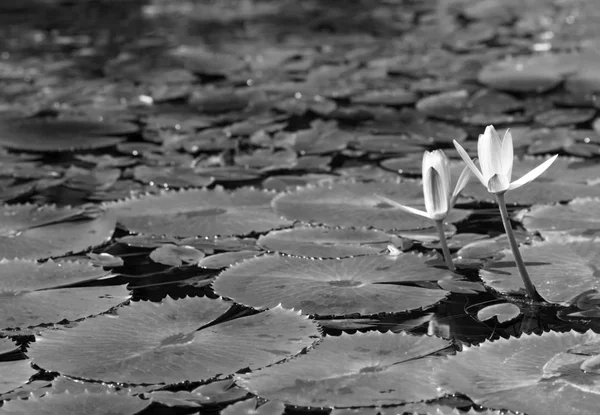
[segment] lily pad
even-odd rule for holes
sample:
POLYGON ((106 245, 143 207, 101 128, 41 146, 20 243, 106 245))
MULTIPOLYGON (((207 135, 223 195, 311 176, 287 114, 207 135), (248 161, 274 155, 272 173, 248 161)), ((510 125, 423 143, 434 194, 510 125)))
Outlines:
POLYGON ((571 331, 563 333, 549 332, 540 335, 523 335, 519 338, 502 339, 477 346, 465 347, 462 352, 448 358, 439 367, 435 377, 439 385, 449 393, 459 393, 466 394, 476 403, 487 407, 507 409, 533 415, 545 415, 551 413, 582 415, 595 413, 600 403, 600 397, 598 393, 600 382, 596 373, 586 371, 586 363, 596 358, 600 352, 600 335, 589 331, 582 334, 571 331))
POLYGON ((49 261, 42 264, 28 260, 10 260, 2 259, 0 263, 0 328, 33 326, 45 323, 55 323, 65 319, 74 320, 105 311, 129 299, 129 294, 124 285, 115 286, 67 288, 71 285, 95 280, 107 276, 108 272, 85 263, 75 262, 58 262, 49 261))
POLYGON ((392 243, 398 237, 375 230, 316 227, 308 227, 304 226, 291 229, 272 231, 258 239, 258 245, 267 250, 294 255, 318 258, 331 258, 380 253, 386 249, 387 244, 392 243))
POLYGON ((28 205, 4 205, 0 207, 0 258, 16 258, 39 259, 61 255, 71 252, 78 252, 103 243, 109 240, 113 233, 116 222, 114 215, 101 213, 94 218, 87 218, 81 215, 83 211, 66 207, 62 208, 51 206, 28 205))
MULTIPOLYGON (((528 246, 521 246, 520 250, 529 274, 533 283, 542 297, 551 303, 566 304, 576 296, 585 291, 600 288, 600 280, 596 277, 597 270, 600 266, 600 261, 597 256, 599 241, 581 240, 560 237, 528 246)), ((502 259, 489 262, 481 272, 481 278, 487 285, 503 293, 514 294, 524 289, 511 251, 504 250, 502 259)))
POLYGON ((0 138, 0 146, 20 150, 48 152, 69 151, 80 149, 94 149, 113 146, 125 139, 111 136, 129 134, 137 131, 138 127, 134 124, 126 123, 116 123, 87 120, 69 119, 2 119, 0 123, 2 134, 0 138))
MULTIPOLYGON (((36 372, 31 366, 31 362, 28 360, 17 360, 15 361, 4 361, 0 362, 0 394, 6 393, 19 387, 29 380, 36 372)), ((0 414, 3 408, 5 407, 1 407, 0 414)))
POLYGON ((514 304, 510 303, 503 303, 501 304, 496 304, 484 307, 477 312, 477 319, 481 321, 485 321, 495 317, 499 323, 503 323, 514 319, 521 314, 519 307, 514 304))
POLYGON ((59 394, 53 393, 47 393, 43 398, 38 398, 32 395, 26 400, 14 400, 6 401, 0 411, 0 413, 13 414, 28 414, 51 415, 60 413, 78 415, 112 415, 117 413, 124 415, 133 415, 138 413, 150 405, 151 401, 138 398, 131 395, 113 392, 99 393, 86 392, 73 394, 68 391, 59 394))
POLYGON ((351 335, 343 334, 338 337, 327 337, 313 349, 307 353, 287 362, 269 367, 249 374, 236 376, 236 383, 260 397, 279 400, 291 405, 320 407, 325 406, 347 407, 354 406, 391 405, 433 399, 443 394, 432 381, 432 370, 441 362, 441 358, 428 356, 449 346, 450 342, 434 337, 390 333, 368 332, 351 335))
MULTIPOLYGON (((276 197, 273 201, 275 211, 287 218, 316 223, 345 227, 372 227, 383 230, 402 230, 432 227, 432 221, 428 218, 412 215, 378 199, 374 194, 379 194, 402 204, 422 207, 424 203, 422 197, 422 187, 420 183, 415 181, 385 181, 373 183, 338 182, 315 186, 308 186, 276 197)), ((467 217, 471 211, 457 209, 452 209, 447 219, 448 222, 457 222, 467 217)))
POLYGON ((576 72, 579 64, 576 56, 569 54, 538 54, 538 55, 518 57, 492 63, 484 67, 478 75, 479 82, 492 88, 514 92, 543 92, 555 87, 569 74, 576 72))
POLYGON ((565 232, 573 235, 592 236, 600 234, 600 199, 596 198, 577 198, 565 205, 533 205, 529 212, 523 215, 522 222, 526 229, 538 231, 543 234, 558 232, 565 232))
POLYGON ((237 415, 241 414, 254 415, 283 415, 286 406, 281 402, 277 401, 270 401, 258 406, 257 398, 251 398, 244 401, 238 402, 228 407, 220 412, 220 415, 237 415))
POLYGON ((119 223, 131 231, 153 235, 161 235, 185 237, 196 236, 239 235, 270 230, 291 225, 290 221, 281 218, 272 210, 270 203, 276 193, 251 189, 243 189, 232 192, 227 192, 221 188, 213 190, 199 189, 180 191, 163 192, 158 195, 147 195, 137 198, 106 204, 108 210, 116 215, 119 223))
POLYGON ((226 404, 240 400, 248 395, 247 391, 235 385, 233 379, 225 379, 227 380, 216 381, 203 385, 191 391, 183 391, 173 392, 165 390, 155 391, 147 395, 154 400, 168 406, 181 406, 196 407, 220 405, 226 404))
POLYGON ((198 250, 193 247, 187 245, 179 246, 171 244, 165 244, 152 251, 149 256, 153 261, 164 265, 179 266, 186 264, 196 263, 206 255, 203 252, 198 250))
POLYGON ((269 308, 281 303, 284 307, 297 309, 306 314, 335 315, 344 315, 358 313, 365 315, 386 312, 399 312, 423 308, 442 300, 448 293, 442 290, 400 285, 428 281, 436 281, 447 275, 448 271, 431 267, 426 263, 433 258, 407 253, 395 256, 377 255, 327 260, 317 260, 277 255, 268 255, 244 261, 221 273, 213 284, 215 292, 245 305, 257 308, 269 308))
POLYGON ((44 369, 78 377, 124 383, 174 383, 189 380, 204 380, 220 375, 226 375, 247 367, 256 368, 274 363, 298 353, 305 347, 310 346, 319 335, 317 325, 293 310, 286 310, 279 307, 258 314, 204 327, 225 312, 231 304, 221 300, 212 300, 205 298, 186 298, 176 301, 167 297, 162 303, 139 302, 120 308, 118 316, 103 315, 83 321, 73 328, 44 331, 30 348, 28 354, 36 364, 44 369))

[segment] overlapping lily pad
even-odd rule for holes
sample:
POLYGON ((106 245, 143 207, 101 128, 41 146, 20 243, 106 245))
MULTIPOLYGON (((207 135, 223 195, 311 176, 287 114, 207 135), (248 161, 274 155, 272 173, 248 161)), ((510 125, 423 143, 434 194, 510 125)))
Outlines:
POLYGON ((101 268, 92 266, 86 263, 72 262, 58 262, 49 261, 42 264, 28 260, 10 260, 2 259, 0 263, 0 328, 33 326, 43 323, 55 323, 64 319, 73 320, 102 312, 129 299, 129 293, 124 285, 115 286, 68 288, 69 285, 96 280, 109 274, 101 268))
POLYGON ((559 204, 555 205, 536 205, 532 207, 530 211, 524 214, 522 220, 524 226, 529 230, 536 230, 543 234, 558 232, 565 232, 573 235, 594 236, 600 234, 600 199, 596 198, 576 198, 569 203, 564 205, 559 204))
POLYGON ((32 151, 47 151, 51 152, 62 151, 70 151, 78 149, 92 149, 113 146, 122 141, 122 137, 111 137, 115 135, 129 134, 138 130, 137 125, 119 122, 115 123, 73 119, 1 119, 0 124, 1 135, 0 140, 0 146, 14 149, 32 151))
POLYGON ((114 215, 102 213, 90 218, 83 216, 83 210, 65 207, 43 206, 28 205, 4 205, 0 207, 0 258, 18 258, 39 259, 62 255, 69 252, 77 252, 103 243, 110 239, 114 230, 116 222, 114 215))
POLYGON ((230 192, 218 188, 214 190, 198 189, 192 190, 163 192, 158 195, 148 195, 138 198, 107 204, 108 210, 116 215, 119 223, 129 230, 150 235, 161 235, 185 237, 196 236, 238 235, 284 227, 291 225, 291 221, 282 218, 272 210, 270 203, 276 193, 251 189, 246 189, 230 192))
POLYGON ((441 358, 428 356, 449 346, 450 342, 434 337, 390 333, 368 332, 351 335, 343 334, 339 337, 328 337, 307 353, 287 362, 269 367, 246 375, 237 376, 237 383, 260 397, 280 400, 290 405, 309 406, 335 406, 339 407, 385 405, 390 405, 434 399, 444 394, 432 381, 433 368, 440 363, 441 358))
POLYGON ((465 394, 478 404, 493 408, 508 409, 533 415, 545 415, 551 413, 566 413, 576 415, 585 415, 595 413, 600 403, 600 380, 597 369, 600 352, 600 335, 589 331, 583 334, 571 331, 564 333, 548 332, 541 335, 523 335, 519 338, 502 339, 484 343, 479 346, 465 347, 462 352, 448 358, 440 367, 435 376, 441 387, 449 393, 460 393, 465 394))
POLYGON ((277 255, 264 256, 245 261, 236 265, 220 274, 213 285, 215 292, 242 304, 257 308, 269 308, 281 303, 284 307, 297 309, 306 314, 339 315, 358 313, 365 315, 384 312, 399 312, 423 308, 436 303, 446 297, 448 293, 443 290, 404 285, 428 281, 436 281, 447 275, 448 271, 431 267, 428 263, 432 258, 408 253, 395 256, 387 255, 376 255, 327 260, 317 260, 277 255))
MULTIPOLYGON (((529 274, 533 283, 542 297, 551 303, 567 304, 571 299, 585 291, 600 288, 600 282, 596 274, 600 264, 597 254, 600 245, 600 241, 559 237, 548 241, 536 243, 530 246, 521 246, 520 250, 529 274)), ((511 250, 504 250, 502 259, 489 262, 481 272, 481 277, 486 284, 499 291, 505 293, 513 294, 524 290, 511 250)))
POLYGON ((308 227, 304 226, 290 229, 269 232, 267 235, 259 237, 258 244, 267 250, 294 255, 321 258, 330 258, 379 253, 386 249, 387 244, 398 238, 392 235, 376 230, 316 227, 308 227))
MULTIPOLYGON (((36 372, 31 366, 31 360, 17 360, 15 361, 4 361, 0 362, 0 394, 5 393, 17 388, 29 380, 36 372)), ((1 407, 0 411, 2 411, 1 407)))
POLYGON ((45 369, 78 377, 123 383, 174 383, 189 380, 201 380, 220 375, 226 375, 247 367, 257 368, 271 364, 296 354, 313 343, 319 335, 317 325, 293 310, 288 310, 277 307, 262 313, 229 321, 212 326, 204 327, 223 313, 230 307, 230 303, 220 300, 210 300, 206 298, 186 298, 176 301, 167 297, 162 303, 139 302, 120 308, 117 316, 104 315, 81 322, 75 328, 44 331, 30 348, 28 354, 37 365, 45 369))
POLYGON ((91 414, 100 415, 112 415, 117 413, 124 415, 133 415, 141 411, 150 405, 151 400, 144 400, 127 394, 111 392, 99 393, 86 392, 72 394, 68 391, 61 393, 49 393, 41 398, 36 397, 32 395, 26 400, 19 399, 7 401, 0 410, 0 414, 28 414, 51 415, 60 413, 78 415, 87 415, 91 414))
MULTIPOLYGON (((402 230, 432 227, 432 223, 429 219, 409 214, 378 199, 374 194, 379 194, 402 204, 422 207, 423 203, 421 183, 413 181, 385 181, 372 183, 344 182, 338 182, 316 186, 308 186, 276 197, 273 201, 274 210, 289 219, 294 219, 308 222, 347 227, 373 227, 384 230, 402 230)), ((448 222, 457 222, 464 219, 469 215, 470 211, 458 209, 453 209, 447 219, 448 222)))

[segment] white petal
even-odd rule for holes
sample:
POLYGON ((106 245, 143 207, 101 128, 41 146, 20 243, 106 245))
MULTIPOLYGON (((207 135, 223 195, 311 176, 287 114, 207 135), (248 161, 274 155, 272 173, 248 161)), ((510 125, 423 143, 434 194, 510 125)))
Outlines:
POLYGON ((502 167, 503 173, 508 179, 510 181, 512 176, 512 172, 514 156, 512 134, 508 128, 504 136, 502 143, 502 152, 501 156, 502 160, 502 167))
POLYGON ((456 200, 462 191, 466 186, 469 182, 472 176, 472 172, 469 166, 465 166, 462 171, 459 177, 454 190, 452 194, 450 204, 450 208, 452 208, 456 202, 456 200))
POLYGON ((380 195, 376 194, 374 196, 383 201, 384 201, 389 204, 406 212, 417 215, 425 217, 431 219, 430 215, 427 212, 407 206, 400 204, 399 203, 380 195))
POLYGON ((478 156, 482 174, 485 180, 486 185, 490 178, 495 174, 502 174, 502 143, 497 132, 492 125, 486 127, 484 134, 479 136, 478 143, 478 156))
POLYGON ((425 207, 430 217, 433 218, 446 217, 449 209, 449 196, 448 183, 443 183, 444 179, 438 172, 438 171, 432 167, 426 177, 427 181, 423 183, 425 207))
POLYGON ((513 190, 518 188, 532 181, 539 176, 546 170, 550 167, 550 166, 556 159, 559 155, 556 155, 551 158, 547 160, 543 163, 529 172, 519 179, 511 183, 508 190, 513 190))
POLYGON ((483 185, 487 187, 487 183, 484 179, 482 174, 468 155, 466 151, 462 147, 455 139, 454 141, 454 145, 459 154, 463 160, 473 173, 483 185))
POLYGON ((508 179, 503 175, 496 174, 489 179, 487 188, 490 193, 497 194, 502 194, 506 192, 510 187, 510 183, 508 179))

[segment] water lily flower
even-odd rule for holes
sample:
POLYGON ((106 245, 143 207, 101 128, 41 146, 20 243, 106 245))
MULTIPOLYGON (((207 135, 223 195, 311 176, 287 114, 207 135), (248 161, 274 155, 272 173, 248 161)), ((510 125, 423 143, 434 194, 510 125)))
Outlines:
POLYGON ((470 178, 471 172, 468 166, 464 168, 457 182, 453 192, 450 192, 451 186, 451 178, 448 159, 442 150, 435 150, 431 152, 425 150, 422 163, 422 176, 425 211, 400 204, 383 196, 375 195, 380 199, 390 204, 407 212, 429 218, 435 221, 443 253, 448 269, 455 270, 445 236, 443 221, 447 217, 450 210, 454 205, 460 193, 467 184, 470 178))
POLYGON ((470 171, 468 167, 464 168, 456 184, 454 191, 450 194, 451 182, 451 178, 448 159, 442 150, 435 150, 433 151, 425 151, 422 163, 422 177, 425 211, 400 204, 383 196, 377 196, 381 199, 407 212, 429 218, 435 221, 443 220, 447 217, 450 210, 454 205, 460 193, 467 184, 470 178, 470 171))
POLYGON ((552 157, 517 180, 511 182, 514 155, 513 151, 512 134, 507 130, 502 141, 492 125, 486 127, 484 134, 480 135, 478 141, 478 154, 481 170, 479 170, 460 144, 455 139, 454 144, 462 159, 478 179, 487 189, 491 193, 495 195, 501 215, 502 220, 515 261, 517 268, 522 279, 528 296, 532 299, 538 301, 543 301, 531 280, 522 257, 513 231, 505 201, 505 192, 516 189, 532 181, 544 172, 556 159, 558 155, 552 157))
POLYGON ((556 159, 558 155, 554 156, 532 170, 516 181, 511 182, 514 155, 513 150, 512 133, 507 130, 502 141, 492 125, 486 127, 484 134, 479 135, 478 144, 478 156, 481 169, 480 171, 462 146, 454 139, 454 144, 460 156, 478 179, 487 189, 491 193, 498 194, 502 194, 509 190, 514 190, 532 181, 544 172, 556 159))

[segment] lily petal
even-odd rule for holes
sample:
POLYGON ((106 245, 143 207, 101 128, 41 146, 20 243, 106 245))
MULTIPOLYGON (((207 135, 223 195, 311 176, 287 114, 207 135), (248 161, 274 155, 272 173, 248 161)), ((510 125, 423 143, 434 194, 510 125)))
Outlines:
POLYGON ((456 149, 463 160, 477 178, 483 185, 487 187, 487 183, 484 179, 484 177, 469 156, 462 146, 455 140, 453 142, 456 149))
POLYGON ((430 215, 427 212, 407 206, 400 204, 399 203, 380 195, 376 194, 375 193, 375 197, 389 204, 406 212, 417 215, 432 219, 430 215))
POLYGON ((429 173, 424 180, 423 185, 425 206, 430 218, 436 220, 445 218, 448 214, 449 208, 449 191, 448 184, 449 178, 443 178, 435 168, 430 168, 429 173))
POLYGON ((450 208, 452 208, 456 202, 457 198, 464 189, 469 182, 472 176, 472 172, 469 166, 465 166, 462 171, 459 177, 454 190, 452 194, 450 204, 450 208))
POLYGON ((488 182, 487 188, 490 193, 498 194, 502 194, 506 192, 509 188, 510 184, 506 176, 498 174, 494 174, 488 182))
POLYGON ((550 167, 550 166, 556 159, 559 156, 557 154, 532 170, 519 179, 511 183, 508 190, 513 190, 518 188, 532 181, 539 176, 546 170, 550 167))
POLYGON ((502 142, 498 134, 492 125, 486 127, 484 134, 479 136, 478 143, 478 152, 479 162, 486 186, 490 178, 495 174, 503 174, 502 163, 502 142))
POLYGON ((502 154, 501 154, 503 174, 507 177, 508 181, 510 182, 512 176, 512 172, 514 157, 512 134, 508 128, 504 135, 502 143, 502 154))

